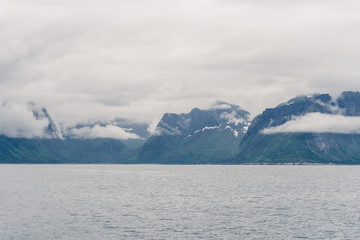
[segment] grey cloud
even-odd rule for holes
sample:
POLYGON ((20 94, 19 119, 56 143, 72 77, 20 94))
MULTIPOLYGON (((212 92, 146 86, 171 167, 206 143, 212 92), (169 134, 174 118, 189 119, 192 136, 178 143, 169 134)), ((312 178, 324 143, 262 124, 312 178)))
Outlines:
POLYGON ((69 126, 78 121, 84 122, 89 119, 111 119, 115 117, 129 118, 149 122, 155 118, 159 119, 164 112, 188 112, 193 107, 207 108, 216 98, 239 105, 254 115, 262 111, 296 95, 317 92, 335 92, 341 90, 360 90, 358 62, 360 57, 358 45, 360 38, 358 27, 360 23, 359 2, 350 0, 345 4, 340 0, 318 1, 291 1, 277 0, 273 5, 265 1, 175 1, 162 0, 150 1, 84 1, 80 0, 64 1, 30 1, 12 0, 2 3, 0 30, 0 93, 1 99, 18 102, 34 101, 47 107, 62 125, 69 126))
POLYGON ((360 117, 351 117, 340 115, 335 115, 316 113, 309 113, 305 115, 298 117, 294 117, 289 121, 282 125, 265 129, 263 131, 264 134, 287 133, 305 132, 316 133, 330 133, 353 134, 360 134, 360 117))

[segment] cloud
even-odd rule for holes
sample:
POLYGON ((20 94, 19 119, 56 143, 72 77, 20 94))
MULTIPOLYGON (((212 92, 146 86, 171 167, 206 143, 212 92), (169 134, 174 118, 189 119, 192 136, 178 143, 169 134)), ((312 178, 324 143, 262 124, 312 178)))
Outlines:
POLYGON ((238 110, 242 110, 241 107, 221 101, 217 101, 214 105, 212 105, 210 109, 216 110, 220 109, 223 110, 227 110, 222 113, 221 112, 220 118, 227 121, 229 123, 233 123, 233 124, 237 125, 240 123, 247 123, 248 118, 247 114, 246 116, 241 116, 235 111, 238 110))
POLYGON ((68 130, 67 135, 71 137, 72 138, 82 138, 86 139, 103 138, 109 138, 122 140, 133 139, 139 139, 141 138, 137 135, 133 133, 127 132, 132 129, 126 129, 112 125, 101 126, 97 124, 96 126, 90 127, 89 126, 80 128, 73 128, 68 130))
POLYGON ((229 112, 223 112, 220 116, 220 118, 225 120, 229 123, 234 123, 232 124, 238 125, 240 123, 247 123, 246 115, 245 118, 237 116, 237 113, 235 111, 231 111, 229 112))
POLYGON ((154 118, 149 126, 148 125, 147 131, 152 135, 161 135, 161 132, 157 130, 157 126, 159 122, 159 119, 158 118, 154 118))
POLYGON ((352 117, 340 115, 334 115, 318 113, 309 113, 303 116, 294 117, 283 125, 278 126, 264 129, 263 132, 265 134, 288 133, 304 132, 317 133, 329 133, 352 134, 360 134, 360 117, 352 117))
POLYGON ((85 122, 90 119, 122 117, 148 122, 155 118, 160 118, 164 112, 189 112, 193 107, 206 108, 216 99, 222 99, 240 106, 255 115, 264 109, 297 95, 315 92, 334 92, 360 89, 359 50, 360 33, 358 29, 360 22, 360 1, 348 0, 345 5, 341 0, 287 1, 244 0, 208 1, 164 0, 145 1, 91 0, 56 1, 52 0, 4 0, 1 5, 0 40, 0 95, 2 99, 17 102, 34 101, 47 107, 60 124, 70 126, 77 122, 85 122))
POLYGON ((40 119, 36 119, 32 111, 24 104, 19 104, 12 102, 5 102, 0 108, 0 135, 4 135, 8 137, 17 138, 49 138, 51 137, 45 133, 46 129, 48 126, 49 122, 47 118, 40 119))

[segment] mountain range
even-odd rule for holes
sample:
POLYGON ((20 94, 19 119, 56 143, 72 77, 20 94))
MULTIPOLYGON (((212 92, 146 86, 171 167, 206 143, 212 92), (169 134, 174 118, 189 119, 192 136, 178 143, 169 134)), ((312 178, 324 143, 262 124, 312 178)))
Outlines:
POLYGON ((203 111, 195 107, 191 112, 184 114, 165 114, 158 124, 153 135, 149 139, 137 152, 134 156, 137 161, 151 163, 174 163, 189 164, 220 163, 226 159, 231 158, 239 145, 250 124, 249 117, 249 113, 238 106, 222 102, 218 102, 209 109, 203 111))
POLYGON ((0 163, 148 163, 171 164, 297 164, 315 163, 338 164, 360 164, 360 92, 344 92, 334 100, 329 94, 317 94, 296 97, 273 108, 266 109, 251 121, 249 112, 236 105, 218 101, 208 109, 193 108, 189 113, 176 114, 172 113, 165 113, 157 125, 155 131, 150 135, 147 124, 135 123, 122 118, 116 118, 110 121, 79 123, 72 127, 60 128, 44 107, 39 107, 32 103, 28 106, 35 120, 48 122, 41 137, 28 138, 0 135, 0 163))

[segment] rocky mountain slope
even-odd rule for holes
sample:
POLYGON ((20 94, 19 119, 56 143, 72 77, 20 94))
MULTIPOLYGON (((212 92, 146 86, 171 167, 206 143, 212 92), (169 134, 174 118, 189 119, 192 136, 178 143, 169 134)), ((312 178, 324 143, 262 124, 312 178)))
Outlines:
POLYGON ((173 164, 178 163, 184 164, 213 163, 222 163, 233 156, 241 140, 250 124, 249 119, 249 113, 238 106, 222 102, 218 102, 213 106, 206 110, 195 108, 189 113, 177 114, 165 113, 157 126, 154 135, 142 146, 134 157, 136 162, 161 163, 173 164))

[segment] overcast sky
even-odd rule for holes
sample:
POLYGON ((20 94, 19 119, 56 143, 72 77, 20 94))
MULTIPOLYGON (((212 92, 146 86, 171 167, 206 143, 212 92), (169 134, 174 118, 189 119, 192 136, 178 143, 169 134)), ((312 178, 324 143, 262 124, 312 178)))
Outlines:
POLYGON ((149 122, 160 118, 164 112, 188 112, 194 107, 207 108, 218 99, 238 105, 256 115, 265 109, 300 94, 319 93, 339 94, 343 90, 360 90, 360 1, 354 0, 140 0, 0 0, 0 101, 21 104, 32 101, 45 106, 58 122, 67 125, 90 119, 108 119, 119 117, 149 122))

